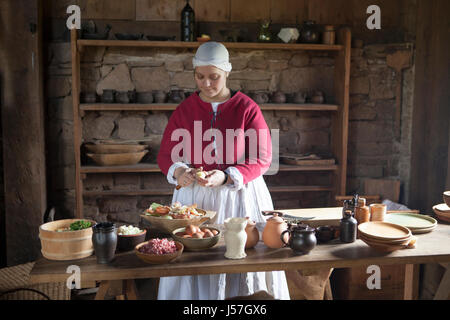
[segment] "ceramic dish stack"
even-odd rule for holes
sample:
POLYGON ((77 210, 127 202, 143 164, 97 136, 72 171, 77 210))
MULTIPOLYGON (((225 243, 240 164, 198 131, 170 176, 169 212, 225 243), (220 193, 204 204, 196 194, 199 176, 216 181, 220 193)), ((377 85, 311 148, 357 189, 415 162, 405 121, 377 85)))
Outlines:
POLYGON ((387 222, 403 226, 411 230, 412 234, 419 234, 431 232, 435 229, 437 225, 437 221, 433 218, 429 216, 420 214, 408 213, 390 213, 385 216, 385 222, 387 222))
POLYGON ((450 208, 446 203, 443 203, 433 206, 433 210, 439 220, 446 223, 450 223, 450 208))
POLYGON ((86 144, 85 146, 88 151, 86 155, 90 158, 97 164, 101 166, 128 165, 133 165, 139 163, 142 159, 148 152, 148 150, 145 150, 147 146, 138 144, 86 144))
POLYGON ((375 221, 360 224, 358 227, 360 239, 368 245, 378 251, 385 252, 390 252, 414 246, 416 240, 409 229, 403 226, 387 222, 375 221))

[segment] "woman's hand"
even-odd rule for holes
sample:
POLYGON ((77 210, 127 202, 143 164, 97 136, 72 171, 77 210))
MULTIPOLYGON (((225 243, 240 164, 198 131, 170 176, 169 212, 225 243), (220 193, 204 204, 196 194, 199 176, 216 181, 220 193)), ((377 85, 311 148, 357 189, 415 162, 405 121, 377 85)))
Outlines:
POLYGON ((193 168, 183 168, 181 167, 176 169, 174 173, 174 177, 177 181, 178 185, 182 187, 186 187, 190 185, 195 181, 196 181, 196 172, 197 170, 193 168))
POLYGON ((214 170, 210 171, 207 171, 206 174, 205 178, 202 178, 197 176, 197 182, 201 185, 207 187, 215 187, 223 185, 226 177, 224 172, 220 170, 214 170))

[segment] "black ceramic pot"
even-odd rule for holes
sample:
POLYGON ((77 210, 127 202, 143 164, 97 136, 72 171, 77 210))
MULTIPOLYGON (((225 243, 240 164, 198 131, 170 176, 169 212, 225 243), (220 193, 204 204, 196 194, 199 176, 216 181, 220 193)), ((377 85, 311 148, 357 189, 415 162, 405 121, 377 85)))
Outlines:
POLYGON ((97 263, 104 264, 111 262, 114 258, 117 245, 117 237, 116 228, 114 224, 109 222, 97 223, 99 224, 94 225, 93 230, 92 240, 96 257, 97 257, 97 263))
POLYGON ((299 255, 308 254, 311 250, 315 248, 317 241, 315 234, 315 229, 305 225, 294 226, 292 229, 285 230, 281 235, 280 238, 283 243, 291 248, 294 252, 294 253, 299 255), (288 232, 290 236, 288 244, 284 240, 284 234, 288 232))

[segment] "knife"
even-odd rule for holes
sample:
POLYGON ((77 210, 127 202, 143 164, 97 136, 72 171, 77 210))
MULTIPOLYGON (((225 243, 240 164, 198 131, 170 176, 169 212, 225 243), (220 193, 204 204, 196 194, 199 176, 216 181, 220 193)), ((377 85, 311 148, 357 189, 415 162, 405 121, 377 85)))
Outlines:
POLYGON ((289 219, 298 220, 310 220, 316 218, 314 217, 303 217, 288 215, 283 213, 283 212, 266 210, 261 213, 265 216, 269 215, 278 214, 278 216, 289 219))

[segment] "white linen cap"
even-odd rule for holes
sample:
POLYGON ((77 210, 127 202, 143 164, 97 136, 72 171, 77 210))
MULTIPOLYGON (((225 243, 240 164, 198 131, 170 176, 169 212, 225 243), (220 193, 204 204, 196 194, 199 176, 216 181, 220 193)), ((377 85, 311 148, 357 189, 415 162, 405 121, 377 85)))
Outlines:
POLYGON ((216 67, 229 73, 232 69, 231 63, 229 61, 229 55, 228 51, 224 45, 220 43, 212 41, 209 41, 199 46, 193 59, 193 67, 195 68, 199 66, 207 66, 211 65, 216 67))

